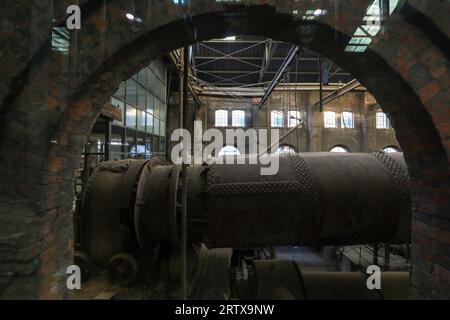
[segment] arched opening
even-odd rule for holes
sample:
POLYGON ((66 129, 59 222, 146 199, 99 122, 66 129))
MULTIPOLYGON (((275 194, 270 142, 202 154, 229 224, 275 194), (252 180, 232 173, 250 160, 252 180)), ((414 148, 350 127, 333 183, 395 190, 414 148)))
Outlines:
POLYGON ((293 146, 287 145, 281 145, 276 149, 275 154, 282 154, 280 155, 289 154, 293 154, 297 153, 297 152, 293 146))
POLYGON ((330 152, 337 153, 350 153, 352 152, 350 148, 344 145, 337 145, 330 149, 330 152))
POLYGON ((390 153, 401 152, 401 149, 397 146, 389 145, 391 146, 387 146, 383 148, 383 151, 387 153, 390 153))
POLYGON ((219 157, 224 156, 229 156, 240 155, 240 151, 234 146, 226 145, 228 146, 224 146, 219 152, 218 155, 219 157))
MULTIPOLYGON (((71 180, 87 135, 103 103, 115 92, 120 81, 129 77, 162 53, 203 40, 234 34, 255 34, 303 45, 333 60, 350 72, 372 92, 391 121, 405 155, 412 181, 415 216, 420 224, 424 224, 431 215, 438 226, 447 219, 448 205, 441 199, 448 199, 448 186, 435 180, 445 181, 448 176, 448 143, 446 139, 444 121, 439 119, 441 108, 431 109, 433 105, 445 104, 446 100, 434 80, 430 85, 418 82, 413 78, 419 78, 403 62, 404 52, 414 52, 415 44, 403 42, 394 36, 399 29, 412 35, 418 34, 431 49, 434 45, 421 31, 402 20, 392 31, 387 30, 384 36, 380 33, 363 52, 345 51, 355 29, 345 24, 338 29, 329 22, 301 21, 292 19, 292 15, 277 12, 273 6, 220 6, 209 12, 197 11, 188 19, 177 19, 183 16, 183 8, 169 6, 173 14, 172 19, 134 34, 134 38, 130 40, 128 31, 139 26, 122 23, 118 28, 124 33, 114 32, 116 36, 108 34, 112 40, 107 55, 100 47, 105 43, 95 45, 87 34, 82 34, 83 38, 78 49, 85 51, 78 58, 83 71, 73 86, 68 104, 65 95, 56 98, 55 120, 46 127, 35 127, 35 137, 50 137, 49 141, 43 140, 41 145, 49 146, 46 151, 32 149, 29 155, 30 159, 48 157, 49 163, 42 166, 42 161, 32 164, 17 166, 17 159, 3 161, 2 172, 5 194, 12 197, 30 199, 33 205, 25 204, 28 211, 45 212, 47 216, 69 217, 70 209, 60 200, 55 200, 55 192, 62 190, 70 193, 71 185, 63 181, 71 180), (15 186, 8 191, 7 183, 12 181, 15 186), (398 44, 403 44, 404 48, 394 52, 398 44), (34 190, 32 186, 49 187, 45 189, 34 190), (269 28, 265 22, 269 19, 274 22, 269 28), (387 94, 386 84, 395 94, 387 94), (42 172, 30 177, 29 172, 42 172), (426 206, 430 203, 436 203, 431 209, 426 206), (59 209, 57 215, 53 211, 54 207, 59 209), (283 27, 272 28, 273 24, 283 27), (383 36, 390 40, 384 42, 383 36), (63 104, 64 111, 59 110, 63 104)), ((24 155, 14 144, 14 132, 21 131, 28 118, 40 113, 35 110, 26 111, 28 104, 23 100, 30 94, 24 90, 21 98, 15 95, 8 107, 3 107, 8 119, 15 119, 2 127, 2 137, 9 138, 2 142, 2 149, 17 150, 17 155, 24 155)), ((56 239, 47 239, 49 245, 67 252, 65 244, 66 236, 59 235, 56 239)), ((100 17, 99 9, 91 12, 92 19, 86 19, 84 30, 100 30, 95 25, 96 17, 100 17)), ((352 9, 352 14, 359 14, 363 17, 370 3, 362 1, 352 9)), ((110 5, 120 22, 123 10, 113 1, 110 5)), ((48 276, 57 281, 62 281, 56 271, 61 269, 61 265, 54 265, 54 273, 48 276)), ((155 8, 156 15, 168 11, 165 6, 155 8)), ((36 69, 43 70, 48 67, 47 61, 42 61, 36 69)), ((45 292, 51 292, 43 283, 39 290, 45 292)), ((62 61, 53 59, 55 67, 62 66, 62 61)), ((427 61, 424 57, 421 67, 428 70, 427 61)), ((421 59, 412 55, 411 64, 421 59)), ((37 71, 31 80, 40 80, 37 71)), ((56 218, 51 218, 51 225, 56 224, 56 218)), ((39 92, 39 88, 33 87, 29 90, 39 92)), ((418 257, 420 258, 420 244, 418 244, 418 257)), ((137 12, 135 16, 146 16, 137 12)), ((334 10, 327 8, 330 15, 334 10)), ((47 257, 47 263, 53 259, 47 257)), ((30 138, 27 145, 32 145, 30 138)))

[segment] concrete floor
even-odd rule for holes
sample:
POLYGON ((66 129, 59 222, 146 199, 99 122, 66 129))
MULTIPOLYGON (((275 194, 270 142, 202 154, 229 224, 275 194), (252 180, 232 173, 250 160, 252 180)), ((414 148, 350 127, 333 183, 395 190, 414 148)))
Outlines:
POLYGON ((301 270, 328 271, 333 271, 342 270, 341 262, 336 260, 336 257, 332 254, 335 252, 331 247, 317 248, 297 246, 299 247, 292 246, 287 247, 276 247, 276 258, 280 260, 293 260, 297 262, 301 270))

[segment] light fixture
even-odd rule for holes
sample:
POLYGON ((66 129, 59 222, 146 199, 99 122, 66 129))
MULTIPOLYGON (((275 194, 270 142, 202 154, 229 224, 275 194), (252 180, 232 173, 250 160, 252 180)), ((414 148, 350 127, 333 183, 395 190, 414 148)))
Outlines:
POLYGON ((127 13, 126 16, 127 19, 133 21, 135 18, 133 14, 129 13, 127 13))

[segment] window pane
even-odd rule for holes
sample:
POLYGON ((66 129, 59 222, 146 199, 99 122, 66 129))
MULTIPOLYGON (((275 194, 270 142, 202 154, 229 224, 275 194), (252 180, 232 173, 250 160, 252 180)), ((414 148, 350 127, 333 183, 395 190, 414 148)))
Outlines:
POLYGON ((336 128, 337 126, 336 120, 336 116, 335 112, 326 111, 325 113, 324 111, 324 124, 325 128, 336 128))
POLYGON ((162 102, 160 106, 160 113, 159 118, 162 120, 166 120, 166 108, 167 110, 165 102, 162 102))
POLYGON ((156 79, 154 74, 150 69, 148 73, 147 86, 152 89, 155 87, 155 83, 156 79))
POLYGON ((137 104, 137 84, 135 80, 131 79, 130 79, 126 81, 126 99, 127 103, 132 104, 130 105, 136 106, 137 104))
POLYGON ((127 128, 126 137, 126 145, 127 157, 133 157, 134 155, 132 147, 135 146, 136 142, 136 131, 128 129, 127 128))
POLYGON ((154 131, 154 124, 153 126, 154 120, 152 119, 154 119, 152 114, 148 113, 147 114, 147 123, 146 121, 147 127, 147 133, 153 133, 154 131))
POLYGON ((166 130, 165 125, 166 125, 165 121, 161 120, 160 121, 160 134, 161 136, 165 136, 165 130, 166 132, 165 128, 166 130))
POLYGON ((155 135, 159 135, 160 125, 159 119, 158 118, 154 118, 154 133, 155 135))
POLYGON ((146 121, 145 114, 147 114, 143 111, 139 110, 137 112, 138 117, 137 120, 137 127, 139 131, 144 132, 145 132, 145 127, 146 121))
POLYGON ((228 111, 224 110, 219 110, 215 111, 215 126, 218 127, 227 127, 228 125, 228 111))
POLYGON ((137 138, 136 145, 130 149, 132 153, 134 158, 145 159, 146 147, 144 143, 145 135, 144 133, 139 133, 138 131, 137 136, 137 138))
POLYGON ((148 158, 152 155, 153 145, 153 135, 147 135, 146 148, 146 157, 148 158))
POLYGON ((125 159, 125 153, 124 155, 125 147, 125 135, 124 137, 125 129, 123 128, 115 126, 114 126, 112 127, 111 142, 110 148, 111 152, 111 159, 114 160, 118 160, 125 159))
POLYGON ((235 127, 244 127, 245 125, 245 112, 242 110, 236 110, 232 111, 232 126, 235 127))
POLYGON ((289 127, 295 127, 299 125, 301 120, 300 112, 298 111, 289 111, 289 127))
POLYGON ((138 87, 138 103, 137 105, 140 109, 145 110, 147 104, 146 101, 146 95, 147 91, 144 86, 140 85, 138 87))
POLYGON ((129 105, 127 105, 126 108, 126 126, 130 128, 136 128, 136 122, 137 112, 136 108, 133 107, 129 105))
POLYGON ((342 112, 341 123, 341 127, 344 128, 354 128, 354 116, 352 112, 342 112))
POLYGON ((390 129, 391 127, 389 120, 386 114, 382 112, 377 112, 376 115, 376 128, 379 129, 390 129))
POLYGON ((154 100, 153 95, 149 92, 147 92, 147 112, 151 113, 152 115, 154 112, 154 100))
POLYGON ((155 97, 154 100, 154 112, 153 114, 157 117, 159 117, 160 111, 160 103, 159 99, 155 97))
POLYGON ((138 81, 139 81, 141 85, 146 86, 147 72, 147 68, 144 68, 140 70, 138 74, 138 81))
POLYGON ((283 113, 280 111, 271 111, 271 127, 283 127, 283 113))
POLYGON ((114 95, 116 97, 120 99, 125 100, 126 96, 125 95, 125 91, 126 83, 124 80, 120 85, 117 91, 114 95))

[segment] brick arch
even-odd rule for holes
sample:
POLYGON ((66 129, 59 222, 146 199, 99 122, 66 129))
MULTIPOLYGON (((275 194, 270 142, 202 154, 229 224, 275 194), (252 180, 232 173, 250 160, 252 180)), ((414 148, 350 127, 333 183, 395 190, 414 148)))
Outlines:
MULTIPOLYGON (((449 296, 436 282, 448 283, 449 258, 442 243, 449 231, 432 234, 432 228, 445 230, 447 225, 449 189, 445 182, 449 178, 448 153, 450 146, 448 135, 448 59, 419 28, 396 16, 395 29, 378 36, 369 50, 362 54, 342 54, 354 26, 344 23, 338 27, 327 21, 309 23, 293 21, 283 1, 262 1, 278 5, 232 6, 217 5, 192 7, 190 12, 194 13, 189 19, 183 18, 184 9, 165 4, 155 5, 150 15, 155 17, 164 13, 167 17, 130 37, 126 32, 131 26, 122 22, 114 26, 112 34, 104 35, 110 44, 104 47, 95 37, 107 28, 95 11, 86 19, 86 35, 79 40, 81 54, 77 57, 78 73, 71 83, 70 99, 65 98, 67 83, 61 68, 66 72, 67 59, 55 53, 51 60, 41 62, 32 72, 31 83, 23 85, 11 104, 7 119, 11 119, 2 129, 2 150, 8 147, 34 163, 18 164, 13 160, 2 159, 2 188, 11 198, 11 208, 20 208, 33 220, 25 226, 37 225, 32 235, 37 239, 16 238, 13 247, 20 249, 26 248, 28 262, 32 261, 38 266, 27 274, 14 278, 4 291, 5 296, 59 297, 65 292, 63 268, 70 260, 70 236, 57 233, 58 226, 71 224, 69 207, 74 169, 77 165, 81 149, 104 101, 113 94, 122 79, 129 77, 162 53, 198 41, 221 37, 231 33, 261 35, 284 41, 301 44, 333 60, 352 74, 367 87, 390 117, 405 155, 412 180, 414 215, 415 266, 413 270, 412 293, 416 296, 432 297, 449 296), (14 144, 14 134, 26 132, 26 124, 31 124, 34 133, 44 135, 40 140, 47 148, 31 147, 32 141, 28 140, 28 149, 19 151, 14 144), (43 74, 54 75, 48 80, 49 95, 42 94, 43 85, 39 80, 43 74), (36 104, 42 107, 36 110, 26 111, 32 97, 37 99, 36 104), (42 112, 48 117, 43 125, 37 125, 32 117, 42 120, 42 112), (442 249, 431 255, 426 251, 433 249, 433 243, 438 243, 442 249), (33 286, 25 286, 26 276, 33 279, 33 286), (38 242, 37 250, 28 250, 29 246, 38 242), (444 60, 444 65, 435 65, 436 58, 444 60)), ((359 0, 356 5, 343 8, 345 17, 363 11, 368 4, 359 0)), ((113 0, 108 12, 112 21, 120 21, 123 10, 119 10, 113 0)), ((20 220, 11 219, 12 225, 20 220)))

